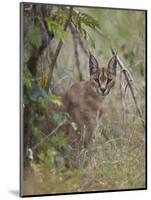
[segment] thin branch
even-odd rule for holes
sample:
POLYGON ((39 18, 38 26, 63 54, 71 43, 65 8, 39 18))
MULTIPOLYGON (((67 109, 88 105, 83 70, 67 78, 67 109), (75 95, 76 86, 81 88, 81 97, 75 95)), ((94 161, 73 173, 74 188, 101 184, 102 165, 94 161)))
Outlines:
POLYGON ((76 32, 76 36, 80 46, 81 46, 81 48, 85 54, 85 55, 89 57, 89 50, 86 50, 89 48, 86 48, 82 39, 81 35, 77 29, 77 28, 73 21, 70 22, 72 23, 70 23, 72 27, 72 29, 76 29, 73 31, 76 32))
POLYGON ((78 39, 77 41, 78 37, 78 33, 76 29, 73 24, 74 23, 70 23, 70 27, 73 39, 74 49, 75 56, 77 69, 79 75, 79 79, 80 81, 83 80, 82 72, 80 68, 80 63, 78 49, 78 43, 77 45, 78 39))
MULTIPOLYGON (((58 57, 63 44, 63 43, 60 39, 60 41, 57 47, 56 51, 54 55, 54 59, 53 57, 49 70, 48 79, 46 86, 46 89, 45 87, 47 94, 49 91, 49 86, 51 82, 53 73, 54 67, 56 63, 56 61, 58 57)), ((71 20, 72 16, 72 12, 73 8, 71 7, 70 6, 69 15, 66 22, 64 26, 64 31, 66 32, 71 20)))
POLYGON ((136 107, 137 112, 141 120, 143 126, 145 129, 145 123, 140 109, 137 102, 135 93, 132 86, 132 81, 130 79, 131 75, 130 77, 129 72, 127 72, 127 70, 124 66, 124 65, 121 60, 117 54, 117 52, 116 54, 112 48, 111 51, 114 56, 116 56, 117 60, 117 61, 124 75, 130 89, 132 96, 133 99, 136 107))
POLYGON ((66 75, 61 78, 55 83, 51 89, 53 91, 61 82, 67 78, 68 78, 68 75, 66 75))
POLYGON ((122 72, 120 69, 120 95, 122 102, 122 106, 121 104, 122 110, 122 115, 123 123, 122 121, 124 129, 124 134, 126 134, 126 127, 127 129, 126 122, 126 114, 125 110, 126 112, 125 105, 125 94, 123 94, 122 89, 122 72))
MULTIPOLYGON (((46 136, 45 135, 44 141, 46 141, 49 137, 53 135, 65 124, 66 124, 66 120, 65 120, 61 123, 54 129, 46 136)), ((33 148, 32 147, 33 152, 37 147, 43 143, 43 141, 38 142, 40 143, 35 144, 33 148)))
POLYGON ((88 58, 89 56, 89 54, 87 50, 84 45, 83 41, 79 33, 78 41, 79 39, 79 43, 83 51, 88 58))

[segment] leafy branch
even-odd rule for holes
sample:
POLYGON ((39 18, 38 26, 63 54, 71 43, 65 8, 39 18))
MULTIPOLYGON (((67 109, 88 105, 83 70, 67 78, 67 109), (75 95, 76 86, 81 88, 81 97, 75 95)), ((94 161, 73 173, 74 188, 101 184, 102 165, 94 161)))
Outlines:
POLYGON ((83 43, 82 39, 81 38, 81 34, 86 40, 88 34, 86 28, 87 27, 91 28, 94 32, 94 30, 98 31, 101 30, 100 27, 99 22, 87 13, 83 13, 73 9, 72 7, 68 8, 60 7, 59 9, 50 16, 46 17, 45 20, 47 24, 48 30, 51 32, 60 40, 57 47, 53 57, 49 68, 49 72, 46 86, 45 87, 46 92, 48 93, 50 84, 52 79, 54 67, 56 63, 58 57, 64 41, 66 37, 67 33, 67 28, 69 25, 73 36, 74 48, 76 61, 76 65, 78 70, 80 80, 82 80, 82 74, 80 68, 80 62, 78 56, 77 43, 79 43, 85 54, 88 56, 88 52, 83 43), (64 26, 63 28, 63 24, 65 24, 64 26))
POLYGON ((85 32, 84 34, 86 34, 86 32, 85 30, 83 25, 84 25, 94 30, 95 29, 100 29, 100 25, 98 21, 91 16, 89 14, 75 11, 73 11, 73 20, 74 22, 77 26, 77 28, 81 34, 82 33, 85 32))
POLYGON ((55 37, 59 39, 60 39, 63 43, 66 37, 66 32, 64 30, 63 26, 58 23, 56 22, 58 21, 54 21, 50 18, 52 17, 47 17, 46 20, 49 32, 53 33, 55 36, 55 37))
MULTIPOLYGON (((56 61, 57 59, 63 44, 63 42, 61 39, 60 42, 59 42, 56 50, 54 56, 54 58, 53 58, 49 69, 48 80, 45 88, 47 93, 49 92, 49 86, 51 82, 52 78, 52 74, 54 67, 56 63, 56 61)), ((69 24, 71 20, 72 14, 72 12, 73 8, 71 7, 70 6, 69 15, 64 26, 64 32, 66 32, 69 24)))

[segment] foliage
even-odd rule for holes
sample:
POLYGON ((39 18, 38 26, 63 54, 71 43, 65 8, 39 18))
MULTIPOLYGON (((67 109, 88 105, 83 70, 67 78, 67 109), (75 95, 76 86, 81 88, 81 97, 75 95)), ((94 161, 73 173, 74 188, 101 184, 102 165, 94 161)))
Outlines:
POLYGON ((69 162, 68 156, 70 155, 70 149, 69 145, 68 145, 65 137, 63 132, 57 132, 57 134, 49 138, 47 142, 45 142, 39 131, 40 130, 36 130, 36 131, 35 135, 37 139, 38 138, 39 136, 39 141, 41 142, 41 146, 42 146, 41 150, 38 156, 41 163, 46 169, 50 170, 54 170, 57 168, 64 168, 69 162), (37 136, 37 134, 38 132, 38 137, 37 136))
POLYGON ((101 30, 99 22, 94 18, 90 15, 86 13, 80 12, 75 12, 77 11, 73 12, 73 20, 74 24, 76 24, 78 31, 83 35, 86 40, 87 38, 87 34, 89 37, 89 35, 86 28, 85 27, 85 26, 88 27, 94 31, 98 29, 101 30))
MULTIPOLYGON (((47 23, 49 31, 53 33, 54 33, 55 37, 56 37, 62 41, 64 42, 65 38, 66 38, 67 34, 63 29, 64 29, 63 26, 67 20, 68 14, 69 9, 65 7, 58 7, 54 13, 50 16, 45 19, 47 23)), ((79 12, 78 10, 73 10, 72 13, 72 21, 76 26, 78 31, 82 34, 85 39, 87 39, 87 37, 88 33, 86 28, 84 27, 88 27, 94 31, 95 30, 101 30, 99 22, 93 17, 92 16, 88 14, 83 12, 79 12)))
POLYGON ((54 21, 53 19, 53 15, 52 17, 47 17, 46 20, 48 27, 49 31, 55 35, 55 37, 63 42, 65 41, 65 39, 67 36, 66 31, 65 33, 63 25, 65 24, 59 24, 58 21, 54 21))
MULTIPOLYGON (((58 192, 72 192, 121 189, 140 188, 145 186, 145 148, 144 131, 142 127, 130 95, 129 90, 125 91, 126 81, 120 79, 120 72, 118 68, 117 82, 112 94, 108 96, 105 105, 107 107, 101 122, 95 139, 88 149, 81 149, 77 156, 76 149, 72 148, 71 145, 74 139, 69 143, 67 134, 63 128, 57 129, 57 127, 65 121, 71 126, 70 134, 81 134, 77 129, 76 125, 72 120, 69 115, 61 110, 63 105, 61 96, 73 83, 78 81, 75 66, 75 58, 70 29, 64 30, 64 26, 69 14, 69 8, 65 6, 61 6, 57 7, 53 6, 52 12, 43 19, 37 17, 31 23, 24 39, 24 70, 23 74, 24 100, 24 108, 25 116, 24 121, 32 126, 30 139, 32 142, 30 147, 33 151, 34 159, 31 167, 34 173, 30 171, 29 165, 25 171, 25 194, 32 194, 58 192), (48 28, 49 33, 53 33, 53 39, 46 47, 37 59, 37 66, 30 66, 32 68, 37 67, 37 72, 34 77, 29 68, 28 62, 34 50, 36 54, 43 44, 41 32, 40 20, 44 21, 48 28), (58 40, 64 43, 56 63, 49 94, 44 90, 48 80, 48 76, 52 60, 54 55, 58 40), (77 170, 74 167, 70 158, 72 154, 74 160, 79 159, 77 170), (30 109, 31 113, 29 118, 26 117, 30 109), (76 133, 72 130, 78 131, 76 133)), ((144 45, 145 41, 144 13, 135 11, 122 11, 111 9, 94 9, 73 7, 73 11, 72 20, 84 44, 96 54, 101 61, 100 64, 107 63, 110 57, 110 46, 117 50, 124 63, 133 76, 137 91, 137 99, 141 109, 145 116, 145 104, 144 100, 145 90, 145 49, 144 45)), ((88 59, 82 49, 78 48, 80 67, 85 79, 89 79, 88 70, 88 59)))
POLYGON ((39 23, 36 21, 34 21, 31 25, 27 36, 28 40, 28 42, 33 46, 31 47, 38 49, 41 44, 41 39, 40 34, 39 30, 40 32, 39 27, 39 23))
POLYGON ((60 97, 58 96, 52 95, 51 94, 49 98, 50 102, 53 102, 51 103, 55 104, 60 107, 61 106, 63 105, 60 97))

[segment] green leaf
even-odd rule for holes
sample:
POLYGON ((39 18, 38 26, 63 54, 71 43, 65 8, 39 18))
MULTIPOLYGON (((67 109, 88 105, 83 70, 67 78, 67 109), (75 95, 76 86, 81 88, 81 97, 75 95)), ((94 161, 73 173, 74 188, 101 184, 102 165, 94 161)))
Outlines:
POLYGON ((62 24, 60 24, 50 17, 47 17, 46 20, 48 28, 49 31, 54 34, 55 37, 63 42, 64 42, 66 37, 67 37, 67 34, 64 30, 64 28, 62 24))
POLYGON ((24 92, 29 91, 31 89, 32 83, 32 79, 31 74, 30 74, 28 69, 26 65, 24 68, 24 72, 23 72, 24 74, 23 78, 24 92))
POLYGON ((63 146, 61 149, 60 153, 63 158, 64 156, 64 158, 69 156, 70 152, 70 150, 69 146, 63 146))
POLYGON ((40 160, 43 161, 44 161, 45 157, 44 153, 42 151, 39 155, 40 160))
POLYGON ((33 134, 34 132, 34 136, 35 136, 37 140, 40 140, 42 135, 40 129, 36 127, 34 127, 33 134))
POLYGON ((37 49, 37 47, 38 49, 41 43, 41 40, 39 39, 41 39, 38 33, 36 33, 36 35, 35 33, 33 37, 32 35, 31 42, 32 46, 37 49))
POLYGON ((57 105, 58 106, 62 106, 63 104, 60 96, 50 95, 49 98, 50 102, 52 102, 52 103, 57 105))
POLYGON ((57 112, 59 113, 55 113, 50 117, 50 121, 55 125, 57 125, 61 123, 65 120, 67 119, 67 118, 66 114, 62 112, 57 112))
POLYGON ((24 86, 28 89, 30 89, 32 84, 31 83, 31 79, 25 76, 23 78, 24 86))
POLYGON ((32 83, 32 88, 30 94, 30 98, 32 101, 36 101, 37 100, 37 96, 38 98, 41 94, 41 91, 38 85, 34 80, 32 83))
POLYGON ((41 38, 38 24, 37 23, 33 23, 30 28, 29 32, 28 33, 28 37, 27 35, 29 43, 34 47, 32 48, 37 48, 35 49, 39 48, 39 47, 41 44, 41 38))
POLYGON ((91 36, 90 35, 89 33, 88 35, 88 36, 90 40, 91 46, 94 50, 96 48, 95 43, 91 36))
POLYGON ((58 147, 61 148, 66 146, 67 144, 65 137, 63 132, 58 132, 58 134, 52 137, 51 140, 52 144, 53 144, 58 147))
POLYGON ((94 30, 95 29, 97 28, 100 29, 100 26, 99 21, 98 21, 93 17, 86 13, 78 12, 78 13, 75 11, 73 11, 73 18, 74 22, 77 26, 80 32, 81 32, 82 26, 83 25, 87 26, 94 30))
POLYGON ((33 80, 31 89, 30 94, 30 98, 32 101, 36 101, 38 97, 42 96, 40 97, 42 97, 47 101, 49 101, 49 97, 43 88, 41 88, 35 80, 34 82, 33 80))
POLYGON ((40 122, 44 121, 45 120, 45 116, 37 113, 35 113, 33 120, 34 121, 32 121, 34 126, 38 126, 40 122))

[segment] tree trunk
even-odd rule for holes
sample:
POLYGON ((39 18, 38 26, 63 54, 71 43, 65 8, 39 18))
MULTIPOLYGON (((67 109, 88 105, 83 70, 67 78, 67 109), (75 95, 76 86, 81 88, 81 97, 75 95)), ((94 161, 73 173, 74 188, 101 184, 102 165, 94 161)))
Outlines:
MULTIPOLYGON (((41 41, 41 45, 37 48, 32 48, 30 52, 30 57, 26 64, 33 78, 36 78, 37 74, 38 58, 42 55, 44 51, 50 43, 53 38, 53 34, 51 34, 48 30, 48 29, 47 25, 45 21, 45 17, 51 14, 52 6, 50 5, 32 5, 31 3, 27 3, 24 5, 23 12, 23 19, 24 23, 23 38, 25 44, 25 39, 27 35, 32 23, 36 20, 40 20, 38 25, 41 41)), ((33 140, 32 127, 32 119, 34 114, 34 110, 32 104, 31 106, 30 103, 25 106, 23 115, 24 115, 23 119, 24 119, 23 129, 24 139, 24 148, 23 153, 24 151, 24 157, 26 156, 26 152, 27 148, 31 148, 33 140)))

